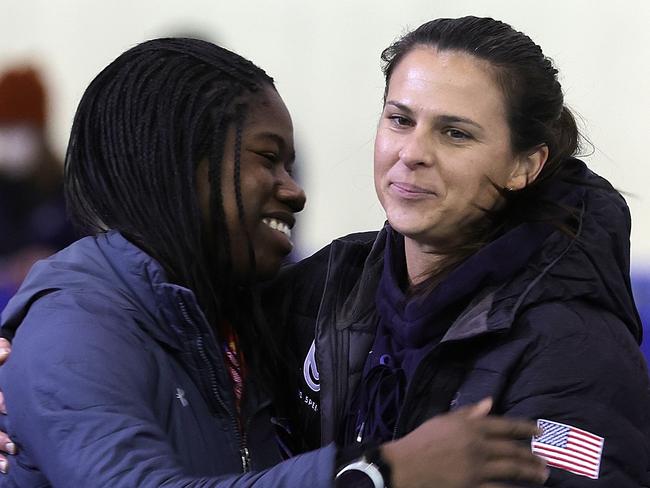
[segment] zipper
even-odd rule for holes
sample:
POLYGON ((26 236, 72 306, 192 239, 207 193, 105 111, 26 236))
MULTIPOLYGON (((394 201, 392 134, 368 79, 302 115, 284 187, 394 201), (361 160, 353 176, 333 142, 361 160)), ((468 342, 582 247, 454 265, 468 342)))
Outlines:
MULTIPOLYGON (((247 444, 247 433, 250 429, 250 424, 254 415, 254 414, 249 416, 246 420, 245 425, 241 425, 241 429, 237 431, 240 432, 240 455, 242 463, 242 472, 246 473, 251 471, 251 458, 249 450, 247 444)), ((246 395, 245 390, 244 391, 244 395, 246 395)), ((245 396, 241 397, 245 399, 245 396)))
POLYGON ((240 449, 240 453, 242 466, 242 472, 244 473, 248 473, 251 469, 251 465, 250 454, 248 448, 245 446, 240 449))
POLYGON ((208 371, 208 378, 212 394, 222 408, 230 414, 230 412, 225 402, 221 396, 218 390, 216 375, 215 371, 205 351, 205 346, 198 327, 191 318, 187 310, 187 308, 183 300, 179 299, 178 303, 185 322, 192 327, 193 331, 197 335, 196 345, 200 358, 206 366, 208 371))
POLYGON ((392 440, 397 439, 404 415, 404 411, 409 411, 409 404, 414 394, 414 390, 417 383, 415 379, 421 376, 421 371, 425 368, 432 357, 438 353, 439 345, 438 345, 427 354, 420 362, 416 368, 408 387, 402 406, 393 430, 392 440))
MULTIPOLYGON (((232 413, 223 399, 219 392, 215 370, 205 350, 205 345, 198 326, 194 323, 189 314, 185 303, 183 299, 179 298, 178 303, 183 317, 186 323, 191 326, 197 337, 196 344, 199 355, 201 359, 207 367, 210 387, 213 396, 228 415, 231 421, 240 449, 240 456, 242 467, 242 472, 246 473, 250 471, 251 465, 250 453, 246 443, 246 436, 237 418, 232 413)), ((212 414, 217 414, 215 410, 212 414)))

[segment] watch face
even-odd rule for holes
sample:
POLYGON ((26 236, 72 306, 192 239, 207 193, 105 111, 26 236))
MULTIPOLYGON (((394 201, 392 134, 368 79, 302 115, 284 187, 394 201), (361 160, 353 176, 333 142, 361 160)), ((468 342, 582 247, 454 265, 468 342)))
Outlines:
POLYGON ((339 474, 336 480, 336 488, 375 488, 375 485, 370 477, 362 471, 356 469, 352 469, 339 474))

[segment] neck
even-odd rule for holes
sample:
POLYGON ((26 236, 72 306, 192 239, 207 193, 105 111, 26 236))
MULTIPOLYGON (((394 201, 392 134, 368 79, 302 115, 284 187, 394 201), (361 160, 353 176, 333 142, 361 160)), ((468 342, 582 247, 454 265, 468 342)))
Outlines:
POLYGON ((444 259, 444 255, 440 254, 430 245, 425 245, 405 236, 404 239, 406 266, 410 285, 416 285, 421 283, 427 279, 440 266, 444 259))

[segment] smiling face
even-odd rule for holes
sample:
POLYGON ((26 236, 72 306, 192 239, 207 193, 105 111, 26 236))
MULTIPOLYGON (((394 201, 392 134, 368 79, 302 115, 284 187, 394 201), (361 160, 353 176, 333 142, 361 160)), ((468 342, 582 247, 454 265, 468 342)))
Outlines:
POLYGON ((407 260, 409 245, 429 253, 458 244, 461 229, 486 216, 482 209, 493 209, 502 198, 495 187, 519 189, 534 179, 543 165, 545 149, 525 155, 513 154, 504 98, 486 62, 463 52, 438 51, 431 47, 416 47, 398 63, 391 76, 375 142, 375 188, 390 225, 407 238, 407 260))
MULTIPOLYGON (((302 210, 305 203, 305 193, 291 175, 294 158, 293 127, 288 110, 274 88, 268 86, 247 98, 248 108, 242 131, 240 166, 240 177, 241 193, 244 212, 244 227, 242 227, 237 206, 234 180, 235 160, 235 139, 234 128, 230 130, 225 144, 222 168, 222 191, 226 224, 229 231, 234 273, 239 278, 244 277, 250 268, 247 240, 247 234, 250 239, 256 260, 256 279, 267 279, 277 274, 283 258, 292 250, 291 230, 295 222, 294 213, 302 210)), ((209 188, 206 163, 199 165, 199 197, 204 211, 209 208, 209 188)))

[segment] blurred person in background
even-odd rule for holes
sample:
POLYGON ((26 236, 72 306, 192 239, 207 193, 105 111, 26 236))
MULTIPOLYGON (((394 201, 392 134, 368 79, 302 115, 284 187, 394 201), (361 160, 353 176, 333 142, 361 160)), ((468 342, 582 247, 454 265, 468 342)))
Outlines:
POLYGON ((72 227, 66 216, 62 183, 62 163, 56 157, 48 142, 46 130, 47 120, 47 93, 42 78, 36 69, 31 67, 21 67, 7 70, 0 75, 0 311, 4 308, 8 299, 16 290, 35 261, 47 256, 64 247, 75 239, 72 227))

